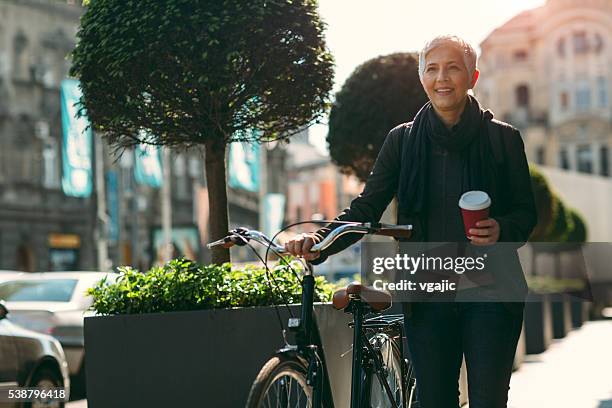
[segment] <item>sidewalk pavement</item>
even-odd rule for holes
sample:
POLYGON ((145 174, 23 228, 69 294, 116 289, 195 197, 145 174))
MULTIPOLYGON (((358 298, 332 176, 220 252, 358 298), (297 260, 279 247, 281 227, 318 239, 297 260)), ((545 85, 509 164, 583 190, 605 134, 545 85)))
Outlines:
MULTIPOLYGON (((547 351, 539 355, 527 355, 525 361, 513 375, 511 381, 508 408, 612 408, 612 319, 587 323, 581 328, 570 332, 564 339, 556 340, 547 351)), ((70 402, 65 408, 87 408, 86 400, 70 402)))
POLYGON ((582 328, 571 331, 564 339, 556 340, 547 351, 539 355, 528 355, 526 360, 512 376, 510 388, 508 408, 612 408, 612 319, 586 323, 582 328))

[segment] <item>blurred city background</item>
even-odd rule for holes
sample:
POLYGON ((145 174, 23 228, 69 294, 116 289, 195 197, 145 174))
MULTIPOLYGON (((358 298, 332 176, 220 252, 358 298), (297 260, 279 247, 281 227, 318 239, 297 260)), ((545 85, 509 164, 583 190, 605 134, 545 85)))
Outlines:
MULTIPOLYGON (((82 7, 74 2, 27 0, 0 3, 0 136, 0 269, 34 271, 107 269, 126 264, 145 270, 160 257, 163 194, 170 195, 173 251, 199 261, 207 261, 208 195, 204 172, 203 151, 196 148, 169 151, 168 167, 163 167, 161 149, 149 148, 146 156, 128 149, 120 156, 97 134, 92 140, 102 153, 92 156, 89 193, 74 198, 64 180, 69 169, 62 165, 63 148, 60 85, 67 77, 82 7)), ((529 160, 537 164, 559 196, 586 219, 589 241, 609 241, 612 233, 610 159, 612 107, 609 100, 612 39, 607 18, 612 18, 609 1, 589 2, 588 8, 579 2, 551 0, 546 3, 537 1, 507 2, 498 10, 474 0, 468 7, 438 1, 424 7, 423 14, 440 6, 449 11, 420 23, 416 11, 398 1, 375 8, 365 2, 354 3, 321 1, 320 12, 328 26, 327 43, 336 60, 335 91, 339 91, 356 66, 386 52, 416 52, 430 36, 446 31, 463 36, 478 46, 481 75, 474 94, 501 119, 521 129, 529 160)), ((234 142, 228 150, 228 199, 231 226, 263 227, 266 222, 269 229, 300 220, 333 218, 362 189, 359 178, 342 174, 329 157, 326 122, 304 131, 283 142, 251 146, 234 142)), ((344 271, 355 255, 348 252, 325 266, 331 273, 344 271)), ((231 256, 238 262, 254 259, 244 247, 231 256)))
MULTIPOLYGON (((423 3, 320 0, 318 9, 326 27, 326 43, 336 61, 331 116, 285 140, 261 144, 231 143, 227 150, 227 188, 230 228, 242 226, 273 234, 282 226, 298 221, 332 219, 358 194, 386 131, 410 119, 425 100, 416 74, 415 53, 433 36, 449 33, 463 37, 477 47, 481 75, 473 94, 500 119, 521 130, 529 162, 546 182, 556 206, 549 223, 563 223, 553 235, 540 231, 540 241, 612 242, 612 101, 612 0, 526 0, 507 2, 433 0, 423 3), (371 141, 359 133, 368 117, 379 120, 371 141), (365 103, 354 102, 354 95, 366 95, 365 103)), ((80 18, 85 9, 78 0, 1 0, 0 5, 0 269, 14 272, 108 271, 125 264, 144 271, 165 261, 164 243, 170 233, 173 257, 181 256, 204 263, 210 262, 209 199, 203 147, 177 148, 147 146, 117 149, 98 133, 71 146, 67 136, 71 127, 83 126, 69 108, 78 98, 78 83, 69 76, 80 18)), ((573 365, 571 350, 593 346, 599 355, 589 360, 608 384, 592 385, 592 406, 578 399, 573 407, 612 407, 611 354, 601 354, 601 333, 610 334, 609 326, 591 326, 575 344, 556 348, 559 359, 573 365)), ((359 244, 321 264, 317 271, 332 280, 353 276, 360 271, 359 244)), ((514 407, 570 406, 539 402, 513 392, 514 407)), ((232 262, 238 265, 256 260, 247 247, 232 248, 232 262)), ((516 382, 518 388, 546 374, 532 365, 516 382)), ((394 219, 392 205, 384 217, 391 223, 394 219)), ((575 384, 567 384, 566 392, 577 391, 575 384)), ((612 279, 602 284, 608 292, 612 279)), ((313 230, 309 225, 294 231, 313 230)))

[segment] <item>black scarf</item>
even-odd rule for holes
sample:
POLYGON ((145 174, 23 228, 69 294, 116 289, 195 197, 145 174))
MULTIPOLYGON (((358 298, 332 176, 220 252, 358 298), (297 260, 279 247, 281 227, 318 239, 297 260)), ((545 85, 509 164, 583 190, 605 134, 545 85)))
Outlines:
POLYGON ((429 180, 428 174, 429 162, 431 158, 431 142, 435 143, 450 151, 460 151, 463 158, 462 191, 480 190, 488 193, 492 201, 491 214, 496 207, 498 172, 488 133, 488 123, 493 117, 492 112, 482 109, 475 97, 469 96, 458 124, 448 129, 435 112, 431 102, 426 103, 416 115, 409 133, 408 139, 403 142, 401 171, 398 192, 400 213, 407 215, 425 214, 427 201, 426 192, 426 187, 429 180))

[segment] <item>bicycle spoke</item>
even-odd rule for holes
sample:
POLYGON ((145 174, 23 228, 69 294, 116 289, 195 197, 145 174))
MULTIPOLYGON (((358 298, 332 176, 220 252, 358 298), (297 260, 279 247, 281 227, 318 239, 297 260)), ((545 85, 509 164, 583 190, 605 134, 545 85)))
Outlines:
POLYGON ((293 380, 290 376, 289 378, 287 390, 287 404, 286 404, 288 407, 291 401, 291 390, 293 382, 293 380))

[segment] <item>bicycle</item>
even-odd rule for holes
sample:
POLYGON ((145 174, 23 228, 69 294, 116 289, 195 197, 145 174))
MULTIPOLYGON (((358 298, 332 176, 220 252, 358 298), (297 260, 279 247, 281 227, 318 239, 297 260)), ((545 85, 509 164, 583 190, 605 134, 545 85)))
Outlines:
MULTIPOLYGON (((334 293, 333 304, 336 309, 352 314, 353 320, 349 325, 353 330, 351 395, 351 408, 419 408, 416 396, 416 383, 411 363, 403 357, 403 315, 386 315, 380 314, 391 306, 391 294, 381 291, 354 282, 334 293), (375 314, 375 317, 366 318, 367 314, 375 314)), ((279 349, 263 366, 252 385, 247 402, 247 408, 280 408, 299 407, 316 408, 334 406, 325 380, 326 372, 319 347, 313 339, 315 329, 313 317, 313 307, 315 282, 312 263, 306 261, 304 275, 302 279, 302 305, 300 318, 289 318, 288 327, 295 334, 296 344, 279 349)), ((408 238, 413 227, 372 223, 344 223, 311 249, 314 253, 326 249, 340 236, 350 233, 385 235, 397 238, 408 238)), ((280 256, 287 254, 284 247, 276 244, 259 231, 239 228, 231 231, 225 238, 208 244, 209 249, 218 246, 248 245, 251 240, 258 242, 280 256)))

